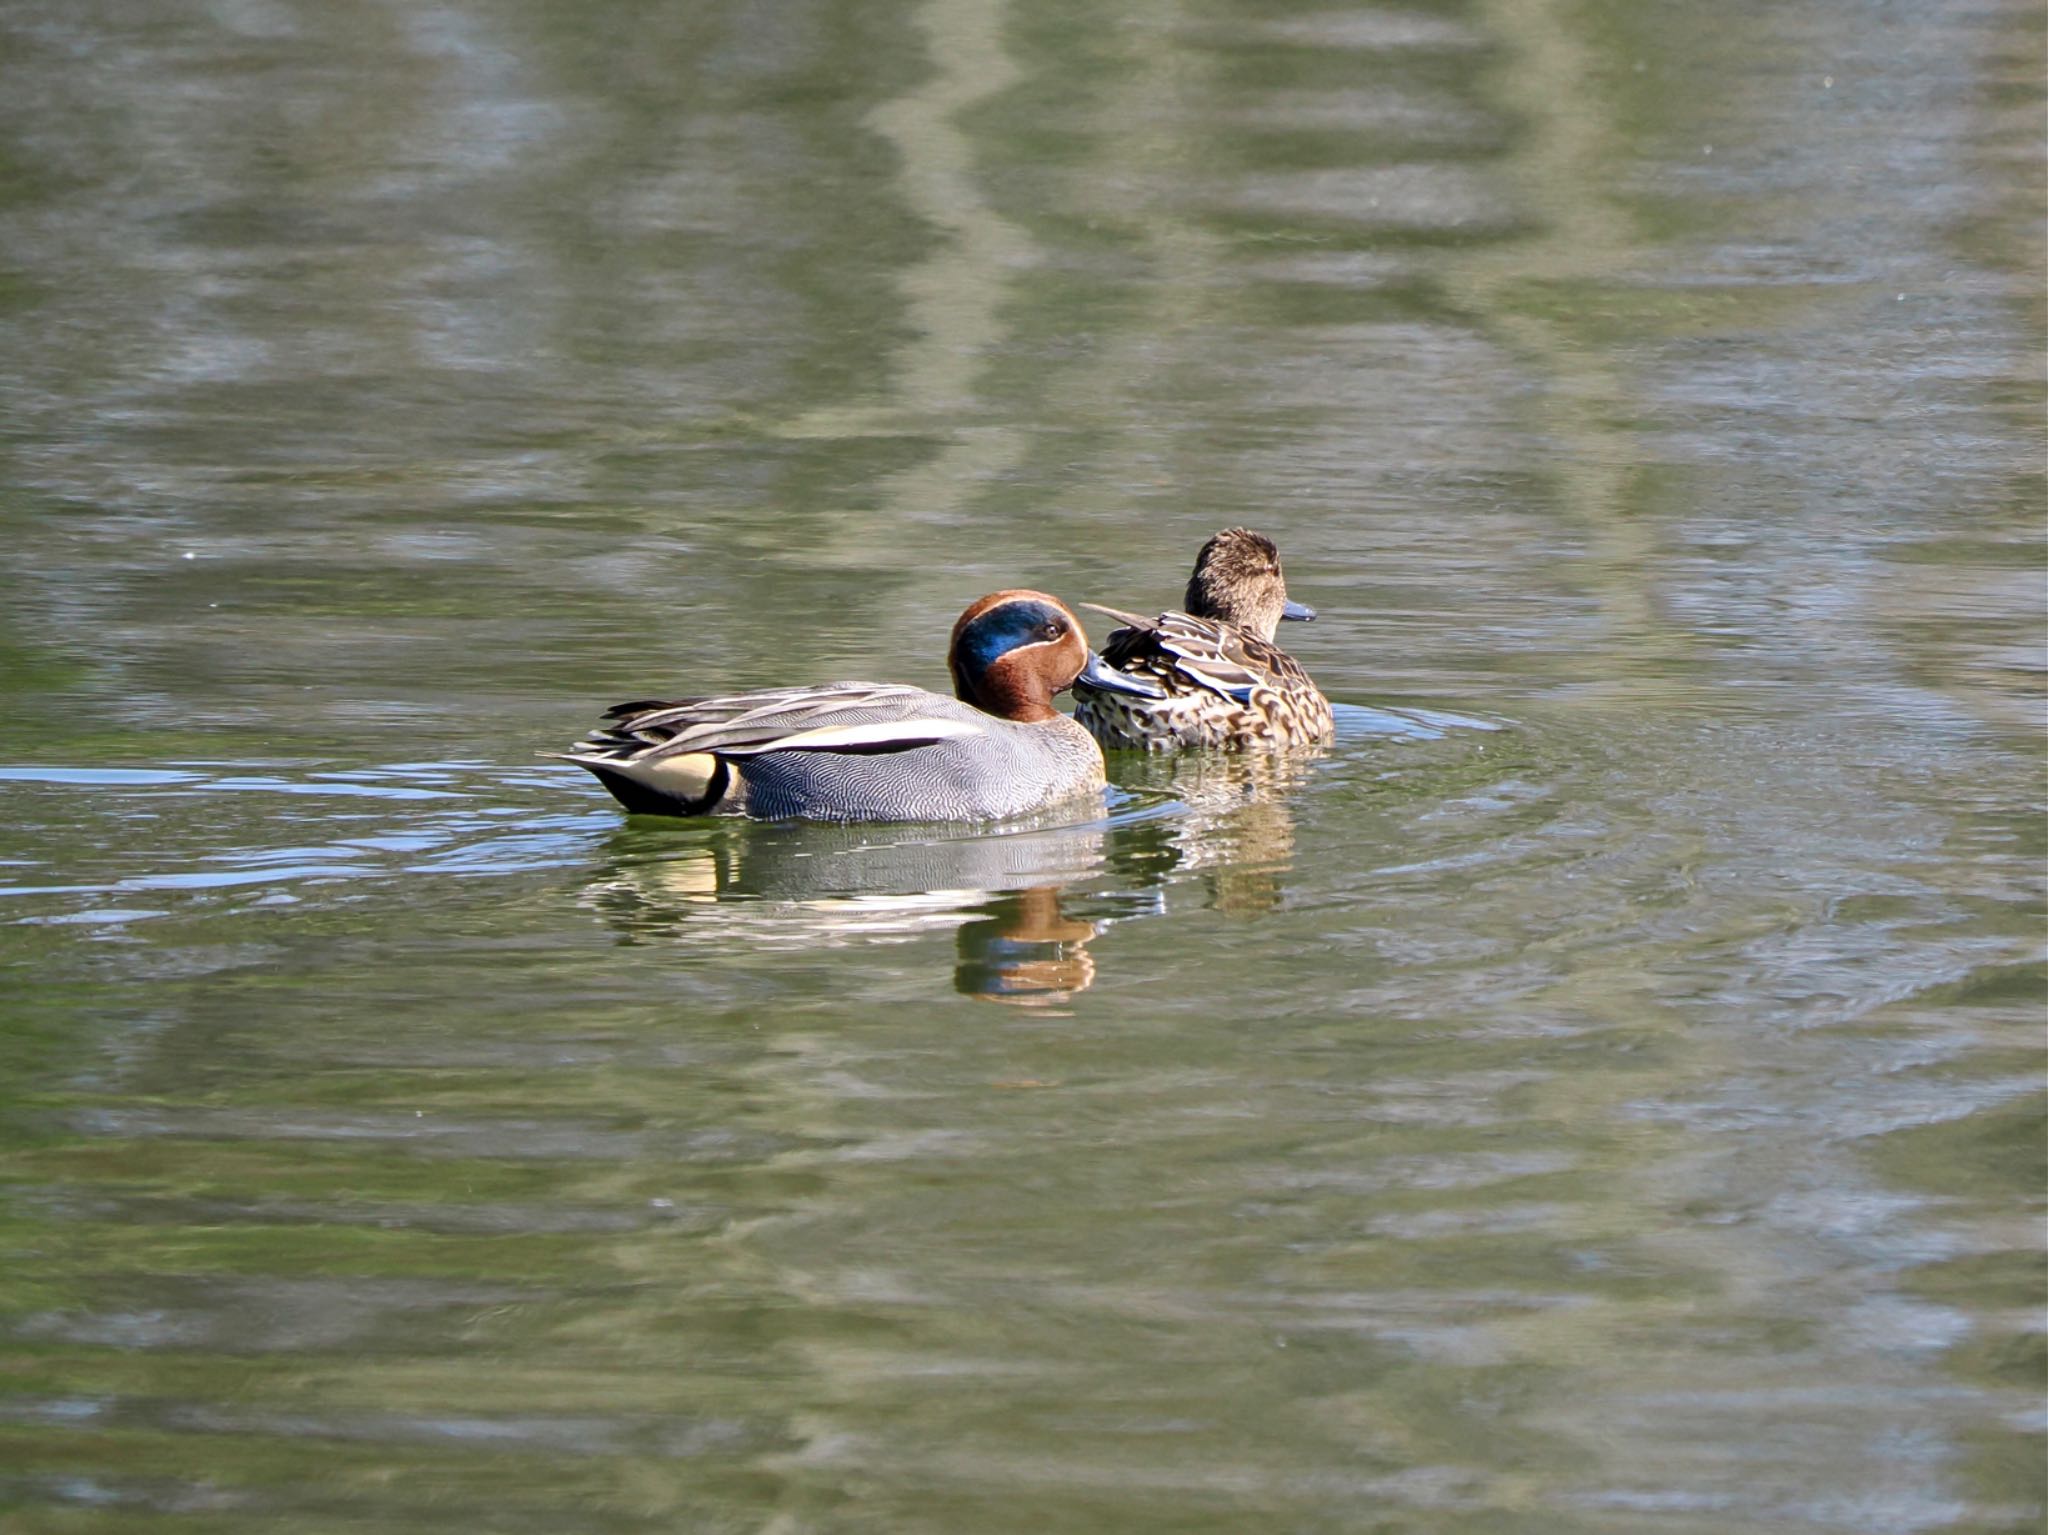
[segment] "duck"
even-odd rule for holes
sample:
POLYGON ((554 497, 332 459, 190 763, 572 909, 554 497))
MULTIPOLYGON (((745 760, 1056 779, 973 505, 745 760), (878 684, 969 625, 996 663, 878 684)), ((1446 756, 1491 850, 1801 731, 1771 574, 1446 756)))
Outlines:
POLYGON ((1282 620, 1313 621, 1315 609, 1288 599, 1277 545, 1264 535, 1242 525, 1221 530, 1202 546, 1186 590, 1184 610, 1168 610, 1151 618, 1095 604, 1082 604, 1121 623, 1103 645, 1102 658, 1125 686, 1104 689, 1095 676, 1077 679, 1075 719, 1105 748, 1157 752, 1189 747, 1241 750, 1302 748, 1324 744, 1335 734, 1332 707, 1297 660, 1273 642, 1282 620))
POLYGON ((629 813, 679 816, 738 814, 762 820, 881 821, 992 821, 1014 818, 1104 790, 1104 758, 1088 731, 1053 707, 1053 697, 1084 679, 1111 692, 1141 687, 1109 670, 1090 647, 1079 618, 1054 596, 1021 587, 987 594, 966 607, 953 627, 948 652, 954 697, 903 684, 842 681, 679 700, 624 702, 606 711, 605 721, 556 757, 591 772, 629 813))

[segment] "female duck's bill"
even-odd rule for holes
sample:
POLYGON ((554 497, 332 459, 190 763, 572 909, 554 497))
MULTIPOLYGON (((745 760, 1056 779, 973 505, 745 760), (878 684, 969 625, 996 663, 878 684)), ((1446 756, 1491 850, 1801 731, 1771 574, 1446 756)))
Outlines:
POLYGON ((560 757, 591 771, 629 811, 675 815, 723 813, 838 820, 990 820, 1022 815, 1103 787, 1102 756, 1087 732, 1052 707, 1052 698, 1086 674, 1104 674, 1075 615, 1054 597, 1022 589, 992 593, 969 606, 954 627, 948 658, 957 697, 948 698, 906 685, 841 682, 664 703, 638 702, 608 710, 608 721, 560 757))

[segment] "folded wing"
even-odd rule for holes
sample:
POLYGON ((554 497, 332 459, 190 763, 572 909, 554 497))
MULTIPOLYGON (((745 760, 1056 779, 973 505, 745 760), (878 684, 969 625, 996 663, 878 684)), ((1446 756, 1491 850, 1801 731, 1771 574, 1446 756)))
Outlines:
POLYGON ((773 751, 823 751, 867 754, 908 750, 942 740, 983 733, 968 712, 926 691, 905 685, 846 682, 669 702, 644 702, 617 706, 606 716, 615 722, 592 732, 572 748, 571 759, 596 757, 616 761, 655 762, 665 758, 700 754, 737 758, 773 751))
POLYGON ((1150 618, 1094 604, 1087 605, 1116 619, 1123 627, 1111 634, 1102 649, 1104 660, 1119 671, 1180 678, 1242 704, 1249 703, 1254 689, 1311 685, 1301 664, 1277 647, 1244 634, 1229 625, 1171 610, 1150 618))

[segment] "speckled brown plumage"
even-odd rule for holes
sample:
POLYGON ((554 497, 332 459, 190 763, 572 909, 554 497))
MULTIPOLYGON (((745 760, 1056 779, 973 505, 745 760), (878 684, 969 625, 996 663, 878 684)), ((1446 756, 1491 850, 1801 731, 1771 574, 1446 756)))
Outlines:
POLYGON ((1288 602, 1277 550, 1269 539, 1248 529, 1232 528, 1218 534, 1203 546, 1187 591, 1188 611, 1168 611, 1152 618, 1087 603, 1122 623, 1103 645, 1104 661, 1118 672, 1149 687, 1156 697, 1139 697, 1076 685, 1076 717, 1104 747, 1158 751, 1186 747, 1234 749, 1288 749, 1322 744, 1335 732, 1331 707, 1298 661, 1271 641, 1280 620, 1298 607, 1288 602))

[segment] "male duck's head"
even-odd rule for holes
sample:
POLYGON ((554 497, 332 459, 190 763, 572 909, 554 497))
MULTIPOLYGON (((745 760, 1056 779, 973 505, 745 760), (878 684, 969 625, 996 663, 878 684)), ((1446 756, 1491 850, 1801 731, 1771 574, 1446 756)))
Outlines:
POLYGON ((1246 527, 1231 527, 1216 534, 1202 547, 1187 588, 1184 610, 1194 616, 1222 621, 1270 643, 1280 620, 1313 620, 1314 609, 1288 600, 1277 547, 1270 539, 1246 527))
POLYGON ((1035 723, 1057 716, 1051 700, 1081 677, 1116 690, 1125 680, 1105 666, 1091 650, 1078 618, 1056 598, 1033 590, 1005 590, 982 597, 965 609, 954 628, 948 657, 957 697, 987 712, 1012 721, 1035 723))

